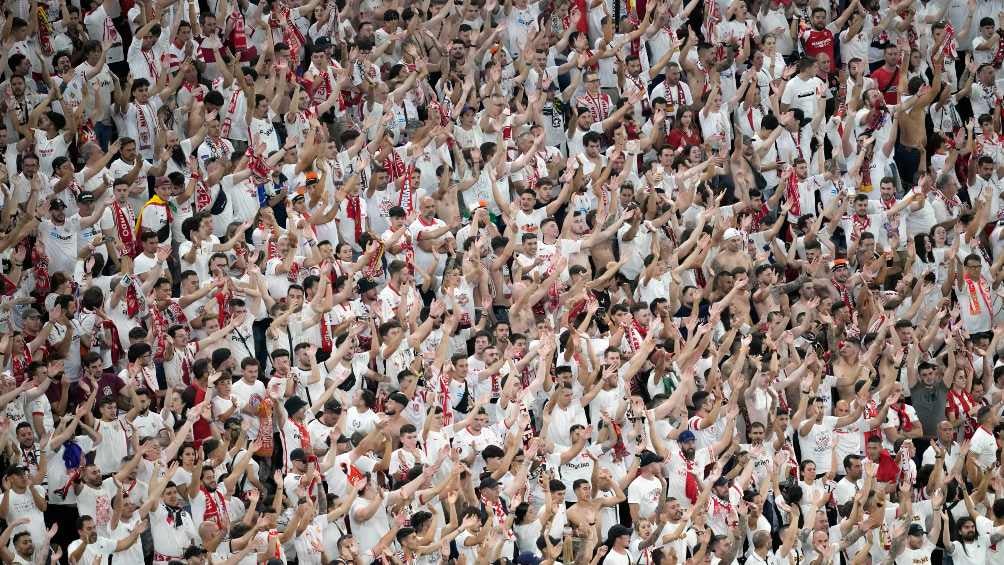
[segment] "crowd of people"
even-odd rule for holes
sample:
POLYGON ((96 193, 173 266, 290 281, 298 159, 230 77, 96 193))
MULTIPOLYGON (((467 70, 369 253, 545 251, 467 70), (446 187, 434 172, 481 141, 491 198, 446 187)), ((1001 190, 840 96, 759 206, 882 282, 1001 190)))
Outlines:
POLYGON ((558 565, 897 565, 1004 564, 1004 473, 1000 464, 1004 403, 1004 3, 998 0, 422 0, 10 0, 3 2, 0 59, 0 260, 0 562, 19 565, 558 565))

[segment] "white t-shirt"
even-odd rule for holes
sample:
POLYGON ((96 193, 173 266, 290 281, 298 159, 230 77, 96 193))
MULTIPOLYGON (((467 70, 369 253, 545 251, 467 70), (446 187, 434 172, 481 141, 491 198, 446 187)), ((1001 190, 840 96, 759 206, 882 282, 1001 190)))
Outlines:
POLYGON ((791 109, 798 108, 802 110, 807 117, 813 115, 815 111, 817 89, 824 84, 818 77, 811 77, 807 80, 803 80, 797 74, 787 81, 784 91, 781 98, 781 102, 788 105, 791 109))
POLYGON ((112 514, 112 498, 118 491, 118 487, 113 477, 106 478, 98 489, 85 484, 77 496, 79 515, 87 515, 93 518, 99 535, 110 535, 110 525, 112 514))
POLYGON ((656 509, 660 498, 661 482, 654 477, 647 479, 639 474, 630 484, 628 488, 627 496, 629 504, 638 504, 638 516, 641 518, 648 518, 654 515, 656 509))
POLYGON ((808 434, 800 437, 800 441, 802 448, 802 460, 810 460, 815 463, 817 475, 827 474, 831 470, 832 456, 831 452, 833 441, 835 440, 834 429, 838 418, 833 416, 824 416, 821 423, 814 423, 808 434))

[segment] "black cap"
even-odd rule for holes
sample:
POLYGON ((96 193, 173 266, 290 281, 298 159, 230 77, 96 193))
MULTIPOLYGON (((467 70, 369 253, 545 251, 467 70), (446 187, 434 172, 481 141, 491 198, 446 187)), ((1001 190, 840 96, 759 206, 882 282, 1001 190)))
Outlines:
POLYGON ((77 195, 76 199, 78 203, 90 203, 94 202, 95 198, 93 193, 91 192, 82 191, 77 195))
POLYGON ((25 466, 14 466, 16 467, 11 467, 6 470, 4 474, 5 478, 7 476, 23 474, 29 471, 25 466))
POLYGON ((322 36, 315 40, 314 44, 315 52, 321 50, 331 47, 331 42, 329 38, 325 36, 322 36))
POLYGON ((54 198, 56 199, 51 200, 49 206, 50 209, 56 209, 54 208, 65 209, 67 205, 59 198, 54 198))
POLYGON ((926 533, 925 529, 920 524, 914 523, 909 526, 908 535, 913 536, 924 536, 926 533))
POLYGON ((296 448, 290 452, 289 457, 290 461, 300 461, 306 463, 308 459, 305 451, 301 448, 296 448))
POLYGON ((640 466, 643 467, 650 464, 655 463, 660 463, 664 461, 664 459, 655 453, 648 450, 646 450, 641 453, 640 458, 640 466))
POLYGON ((284 405, 287 415, 291 416, 303 408, 308 406, 307 402, 303 400, 297 396, 293 396, 285 401, 284 405))
POLYGON ((339 413, 342 409, 342 405, 336 400, 332 399, 327 401, 326 401, 323 407, 323 411, 328 412, 339 413))

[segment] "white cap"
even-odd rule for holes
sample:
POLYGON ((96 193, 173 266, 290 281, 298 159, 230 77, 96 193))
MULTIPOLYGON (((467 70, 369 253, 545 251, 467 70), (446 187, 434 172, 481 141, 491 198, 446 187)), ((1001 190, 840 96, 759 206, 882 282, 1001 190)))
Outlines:
POLYGON ((727 228, 724 233, 724 239, 729 240, 741 237, 741 233, 738 229, 734 228, 727 228))

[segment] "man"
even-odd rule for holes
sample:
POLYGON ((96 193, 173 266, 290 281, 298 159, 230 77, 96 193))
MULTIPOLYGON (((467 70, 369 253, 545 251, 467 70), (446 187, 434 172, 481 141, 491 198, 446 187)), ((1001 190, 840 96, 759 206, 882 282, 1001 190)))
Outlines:
POLYGON ((191 511, 195 523, 200 524, 205 521, 212 521, 223 531, 228 532, 230 528, 229 498, 235 494, 235 487, 237 483, 244 475, 254 453, 257 449, 253 447, 245 451, 244 455, 234 463, 223 482, 219 483, 216 477, 216 470, 209 466, 197 468, 187 492, 195 494, 191 497, 191 511))
MULTIPOLYGON (((893 549, 889 552, 895 557, 897 565, 920 565, 924 563, 932 563, 931 556, 934 552, 936 545, 941 534, 945 519, 940 507, 932 509, 932 524, 930 533, 924 531, 924 526, 912 523, 907 531, 906 545, 903 539, 893 540, 893 549)), ((951 554, 955 545, 945 547, 945 552, 951 554)), ((961 518, 958 523, 960 527, 959 533, 962 534, 962 525, 965 518, 961 518)), ((984 548, 984 559, 986 559, 986 548, 984 548)), ((973 524, 974 533, 977 527, 973 524)), ((952 542, 956 544, 961 542, 952 542)))
POLYGON ((804 115, 813 115, 816 109, 816 99, 820 89, 824 87, 823 83, 817 76, 817 64, 815 59, 810 57, 803 57, 796 63, 797 75, 788 80, 784 87, 780 102, 780 108, 784 113, 790 109, 797 108, 801 109, 804 115))
POLYGON ((427 273, 437 278, 441 276, 446 266, 447 251, 455 247, 455 240, 451 231, 456 225, 449 225, 435 216, 436 212, 436 201, 430 197, 423 197, 420 201, 419 215, 409 227, 409 233, 415 243, 415 271, 423 276, 419 279, 415 279, 417 284, 425 284, 427 273))
POLYGON ((567 519, 580 534, 588 533, 588 528, 599 523, 602 514, 608 511, 604 509, 616 509, 617 505, 625 501, 627 497, 619 485, 618 481, 613 480, 608 469, 602 467, 596 474, 597 488, 595 492, 589 481, 584 479, 577 479, 572 485, 576 502, 570 506, 566 512, 567 519), (596 491, 613 489, 613 496, 596 496, 596 491))
MULTIPOLYGON (((67 274, 74 274, 78 255, 78 236, 82 230, 89 228, 99 221, 104 212, 104 204, 100 205, 90 216, 82 217, 78 214, 74 214, 68 218, 65 213, 66 205, 62 199, 57 198, 49 201, 49 217, 42 220, 39 226, 39 233, 44 236, 43 240, 49 261, 49 268, 51 273, 60 272, 67 274)), ((97 246, 102 244, 103 240, 99 239, 95 241, 88 241, 88 247, 93 251, 97 246)))
POLYGON ((931 442, 929 446, 922 454, 922 466, 940 464, 946 473, 954 467, 956 459, 959 455, 960 448, 959 444, 955 439, 956 434, 952 423, 946 420, 942 420, 938 423, 936 436, 931 442))
POLYGON ((26 529, 31 536, 32 543, 38 547, 44 547, 47 542, 45 520, 43 513, 47 508, 47 502, 44 487, 34 484, 35 478, 29 478, 26 468, 18 466, 8 469, 5 475, 9 483, 9 487, 0 500, 0 514, 9 524, 20 518, 27 518, 26 529))
POLYGON ((77 529, 79 538, 70 544, 67 549, 68 558, 71 565, 88 565, 98 562, 115 553, 123 551, 135 544, 141 535, 147 528, 149 524, 146 520, 142 520, 130 533, 126 538, 118 540, 99 536, 95 524, 94 519, 87 515, 82 515, 77 522, 77 529))
POLYGON ((963 268, 960 272, 956 267, 955 263, 946 253, 946 261, 949 261, 948 278, 954 285, 960 304, 960 310, 964 327, 971 334, 991 331, 993 324, 994 313, 999 311, 1000 298, 994 289, 999 285, 999 279, 988 280, 984 275, 981 256, 977 253, 970 253, 963 259, 963 268))
POLYGON ((830 472, 833 458, 831 452, 837 439, 835 430, 848 426, 858 421, 863 411, 863 406, 856 401, 853 402, 851 412, 841 417, 825 415, 824 403, 821 398, 815 397, 810 400, 806 413, 806 418, 805 422, 793 420, 792 425, 798 430, 801 445, 812 447, 803 451, 802 455, 803 459, 814 461, 817 474, 823 475, 830 472))
POLYGON ((994 433, 998 420, 995 410, 988 406, 982 406, 977 413, 977 420, 979 426, 970 441, 970 449, 966 464, 969 477, 974 478, 981 476, 976 472, 982 473, 987 471, 997 462, 998 446, 994 433))
MULTIPOLYGON (((628 486, 627 497, 632 523, 636 523, 639 519, 652 517, 662 497, 662 483, 656 476, 662 473, 659 464, 665 460, 654 452, 646 450, 639 455, 638 474, 628 486)), ((610 529, 610 537, 613 537, 615 527, 610 529)))
POLYGON ((843 463, 846 474, 841 480, 837 482, 834 491, 834 497, 838 506, 842 506, 853 499, 863 486, 863 471, 862 456, 855 454, 845 456, 843 463))
POLYGON ((887 105, 896 105, 899 101, 898 82, 899 84, 901 53, 899 47, 891 44, 884 48, 884 58, 883 65, 871 72, 871 78, 874 79, 877 88, 881 93, 887 105))

